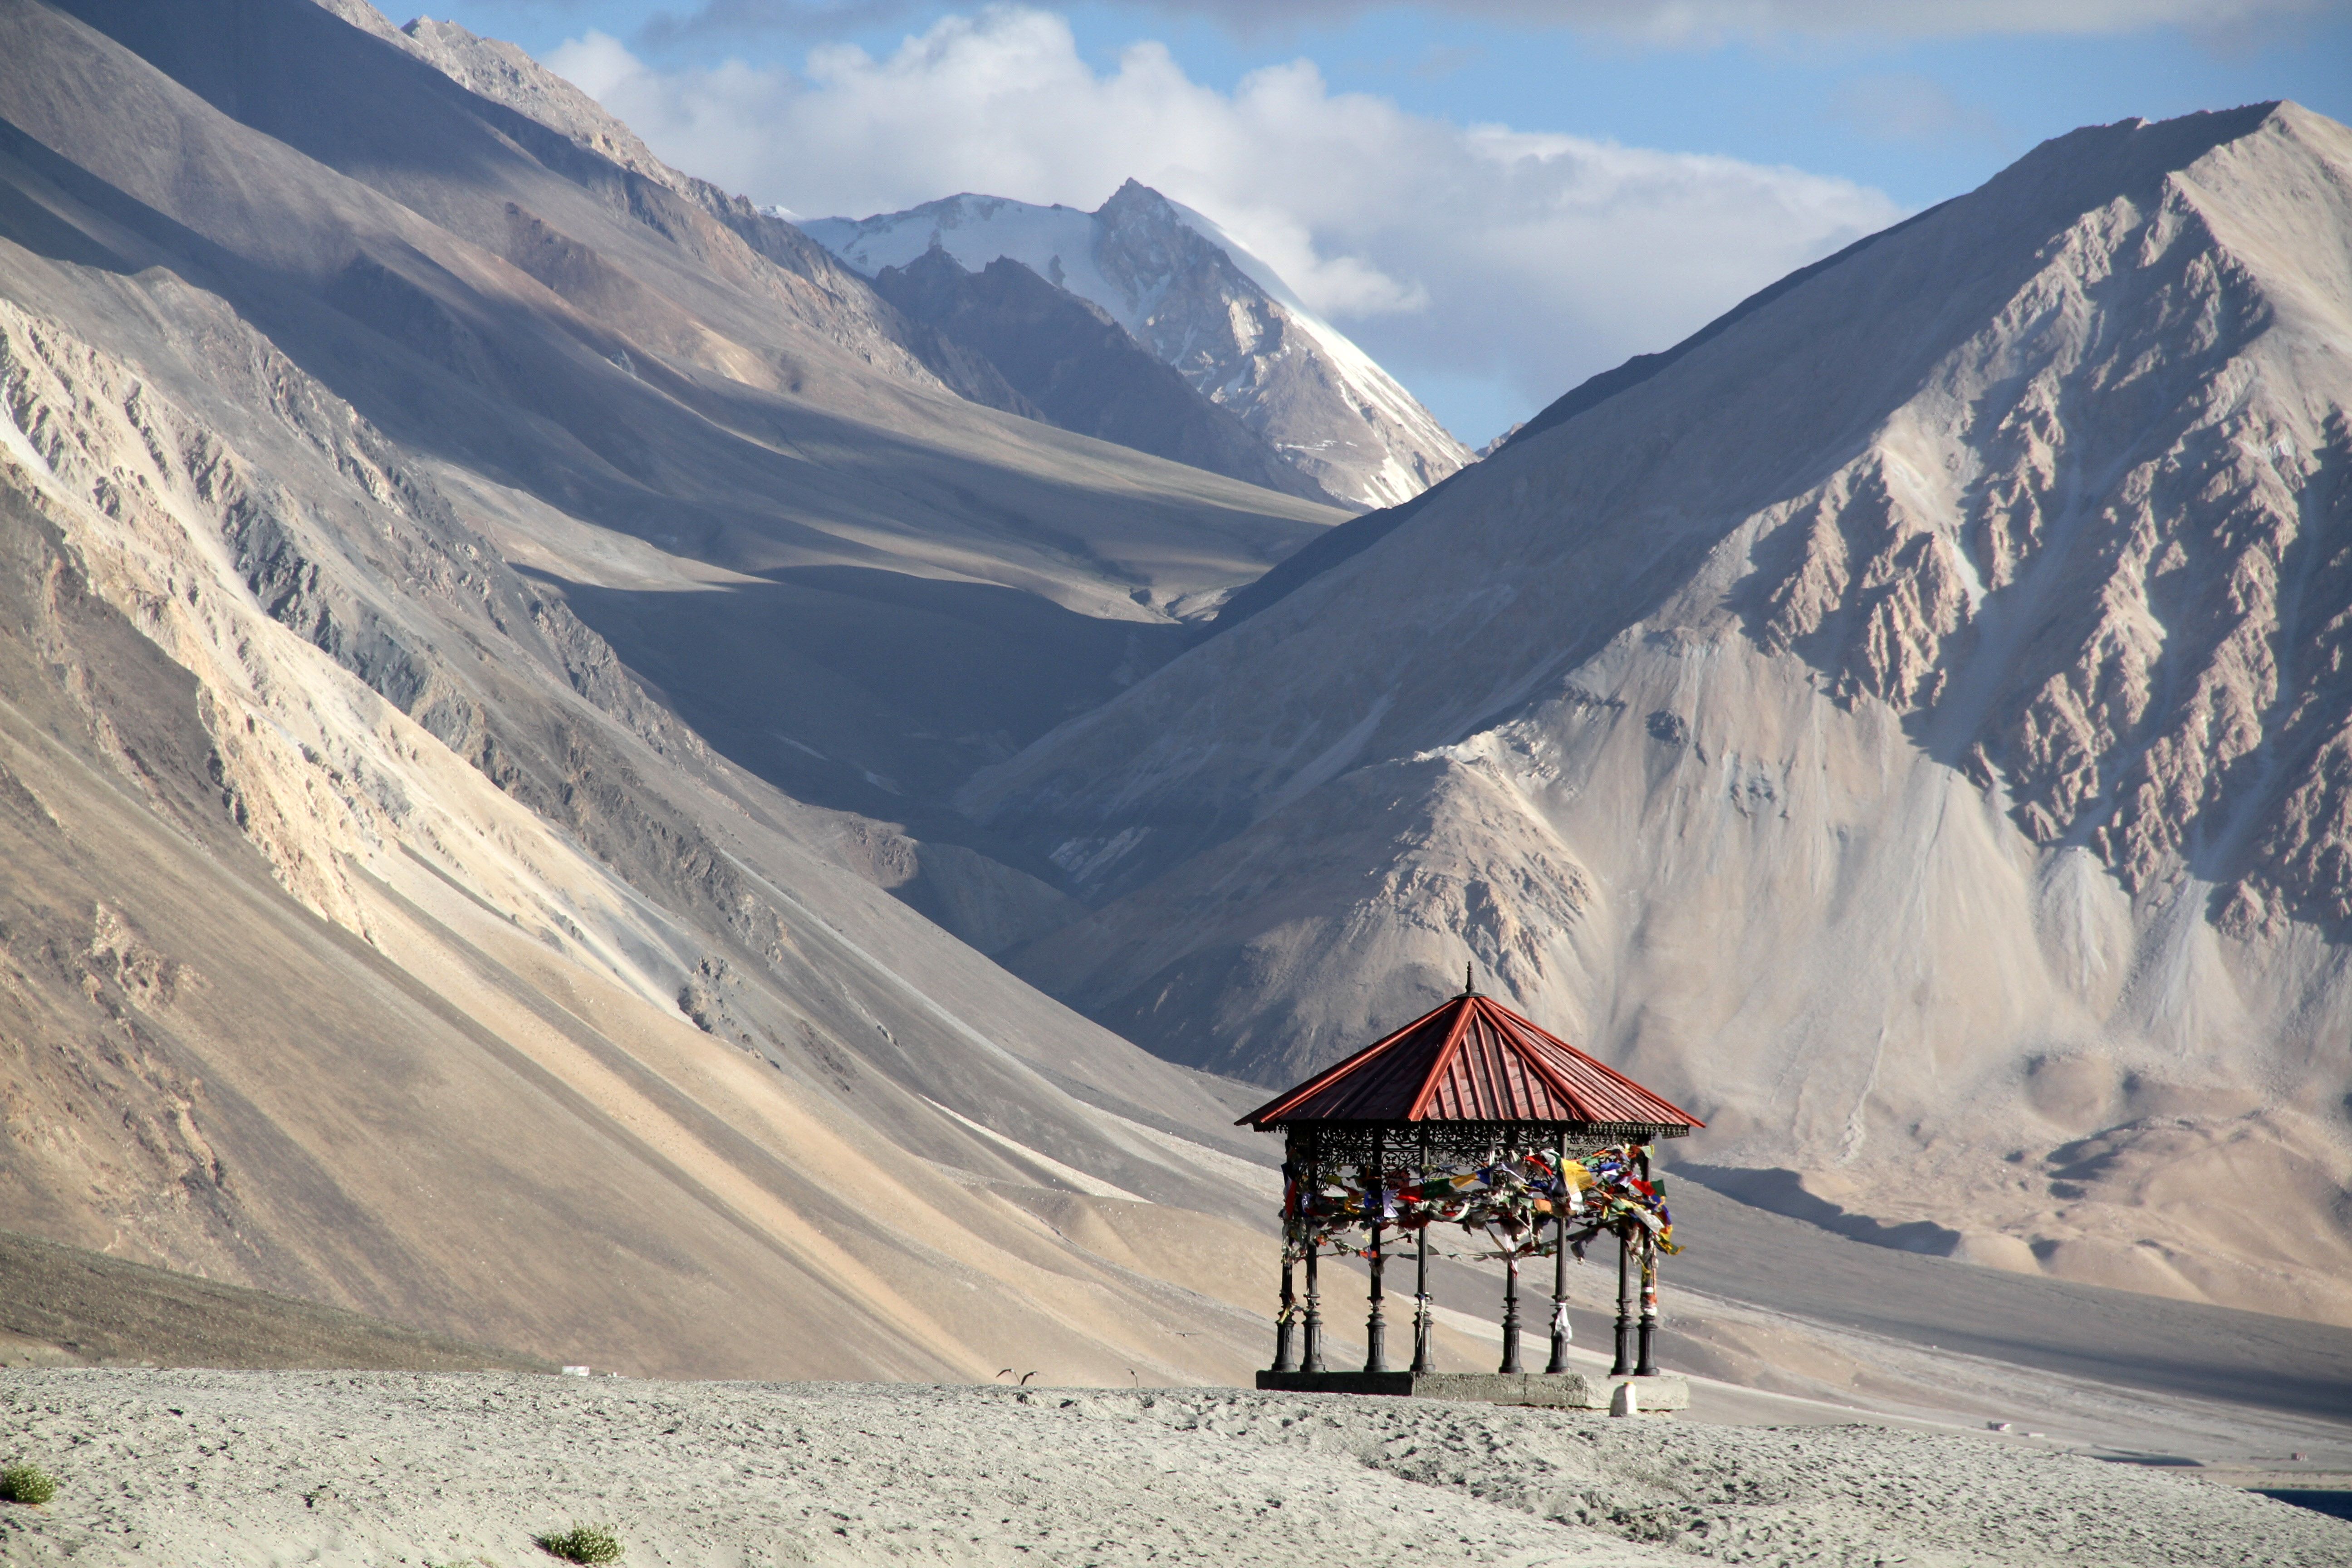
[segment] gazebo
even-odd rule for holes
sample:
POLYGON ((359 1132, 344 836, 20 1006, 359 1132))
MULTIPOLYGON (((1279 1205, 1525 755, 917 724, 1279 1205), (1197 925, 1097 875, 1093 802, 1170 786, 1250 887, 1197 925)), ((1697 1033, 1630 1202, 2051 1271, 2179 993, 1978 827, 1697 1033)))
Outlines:
POLYGON ((1501 1374, 1521 1374, 1519 1274, 1523 1258, 1554 1257, 1549 1373, 1568 1373, 1567 1260, 1607 1232, 1620 1244, 1614 1376, 1654 1376, 1659 1255, 1676 1251, 1663 1180, 1651 1173, 1652 1144, 1685 1135, 1705 1123, 1476 990, 1468 974, 1463 993, 1241 1118, 1238 1124, 1286 1134, 1282 1278, 1274 1368, 1259 1376, 1261 1387, 1358 1386, 1348 1375, 1326 1373, 1318 1258, 1360 1255, 1370 1266, 1365 1390, 1402 1393, 1433 1372, 1427 1272, 1433 1227, 1449 1224, 1506 1266, 1501 1374), (1384 1268, 1391 1229, 1412 1233, 1416 1258, 1413 1358, 1409 1375, 1390 1373, 1385 1343, 1384 1268), (1298 1321, 1295 1270, 1305 1265, 1304 1321, 1298 1321))

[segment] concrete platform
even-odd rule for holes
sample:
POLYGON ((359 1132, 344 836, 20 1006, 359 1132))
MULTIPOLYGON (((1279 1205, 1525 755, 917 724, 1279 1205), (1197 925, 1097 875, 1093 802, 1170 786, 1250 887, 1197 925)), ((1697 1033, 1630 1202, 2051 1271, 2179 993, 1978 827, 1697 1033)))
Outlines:
POLYGON ((1683 1377, 1664 1373, 1643 1377, 1614 1377, 1573 1372, 1553 1374, 1366 1373, 1362 1372, 1283 1373, 1259 1371, 1255 1385, 1261 1391, 1390 1395, 1513 1405, 1594 1410, 1609 1409, 1617 1384, 1632 1383, 1640 1409, 1646 1413, 1686 1409, 1690 1400, 1690 1385, 1683 1377))

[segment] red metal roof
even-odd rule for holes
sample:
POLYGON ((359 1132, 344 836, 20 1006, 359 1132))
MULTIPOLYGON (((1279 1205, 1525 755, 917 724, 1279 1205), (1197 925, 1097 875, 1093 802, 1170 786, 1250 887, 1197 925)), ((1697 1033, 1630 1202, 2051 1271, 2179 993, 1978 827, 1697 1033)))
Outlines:
POLYGON ((1477 1121, 1568 1122, 1687 1130, 1705 1123, 1484 994, 1467 991, 1239 1120, 1259 1129, 1302 1121, 1477 1121))

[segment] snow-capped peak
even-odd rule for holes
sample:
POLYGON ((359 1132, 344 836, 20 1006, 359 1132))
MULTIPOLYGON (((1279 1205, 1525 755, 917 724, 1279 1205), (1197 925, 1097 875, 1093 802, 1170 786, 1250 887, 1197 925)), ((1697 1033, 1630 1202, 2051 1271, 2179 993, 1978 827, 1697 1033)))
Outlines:
POLYGON ((1234 414, 1333 493, 1374 507, 1402 501, 1465 464, 1470 455, 1401 384, 1343 333, 1308 310, 1275 269, 1204 216, 1129 179, 1096 213, 967 193, 863 220, 831 218, 803 222, 803 229, 869 278, 887 267, 906 267, 936 244, 971 271, 1006 256, 1098 306, 1206 396, 1234 414))

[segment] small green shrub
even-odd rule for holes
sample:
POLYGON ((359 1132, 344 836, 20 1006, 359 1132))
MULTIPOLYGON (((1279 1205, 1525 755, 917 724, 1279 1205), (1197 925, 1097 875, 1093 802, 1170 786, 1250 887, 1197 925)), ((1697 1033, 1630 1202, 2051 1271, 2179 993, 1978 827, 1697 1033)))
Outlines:
POLYGON ((534 1537, 536 1544, 551 1555, 569 1562, 585 1564, 604 1564, 620 1562, 624 1549, 612 1531, 604 1527, 575 1524, 570 1531, 534 1537))
POLYGON ((30 1505, 45 1504, 56 1496, 58 1489, 55 1479, 38 1467, 28 1463, 19 1463, 0 1469, 0 1500, 30 1505))

